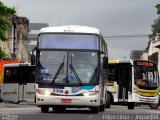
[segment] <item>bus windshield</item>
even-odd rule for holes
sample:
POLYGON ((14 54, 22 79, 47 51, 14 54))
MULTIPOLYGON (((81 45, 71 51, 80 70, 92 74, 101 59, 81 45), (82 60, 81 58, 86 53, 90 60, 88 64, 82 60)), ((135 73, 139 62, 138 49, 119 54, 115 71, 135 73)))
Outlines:
POLYGON ((116 66, 114 65, 109 64, 108 67, 108 81, 116 81, 116 78, 114 77, 116 77, 115 73, 116 75, 116 66))
POLYGON ((38 79, 39 81, 36 82, 43 83, 53 85, 75 85, 92 84, 97 82, 98 78, 98 54, 97 52, 79 52, 73 51, 75 52, 69 51, 48 51, 50 50, 43 51, 41 49, 40 53, 38 65, 39 66, 38 71, 39 69, 38 79))
POLYGON ((4 70, 4 83, 35 83, 35 79, 34 75, 35 73, 34 74, 35 70, 35 67, 33 66, 23 66, 19 67, 21 66, 14 67, 16 66, 11 66, 9 67, 5 67, 4 70))
POLYGON ((135 78, 135 83, 138 87, 143 88, 149 88, 147 89, 152 88, 157 88, 158 86, 158 79, 159 79, 157 67, 153 67, 141 66, 135 66, 135 70, 134 74, 135 78))
POLYGON ((39 41, 38 48, 41 49, 53 49, 51 48, 58 49, 87 49, 98 50, 98 43, 99 37, 97 35, 83 34, 59 34, 61 33, 57 34, 51 34, 47 33, 49 34, 40 34, 38 41, 39 41))

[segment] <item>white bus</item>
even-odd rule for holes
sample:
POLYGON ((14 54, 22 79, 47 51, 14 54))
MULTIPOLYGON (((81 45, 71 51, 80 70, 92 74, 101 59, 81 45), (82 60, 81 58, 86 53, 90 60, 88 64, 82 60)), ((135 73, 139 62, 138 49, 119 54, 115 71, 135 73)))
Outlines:
POLYGON ((4 102, 20 103, 21 102, 35 102, 35 76, 34 78, 35 67, 28 63, 15 63, 13 64, 6 64, 4 65, 3 74, 3 82, 1 90, 1 97, 4 102))
POLYGON ((104 40, 98 29, 92 27, 82 26, 74 26, 71 25, 67 26, 63 26, 42 28, 39 33, 38 42, 36 50, 36 104, 41 107, 41 112, 48 112, 50 106, 56 111, 65 111, 69 107, 74 107, 79 108, 86 107, 90 108, 93 113, 97 113, 105 110, 106 101, 107 97, 107 86, 104 84, 107 82, 106 71, 108 63, 107 49, 107 45, 104 40))
POLYGON ((159 97, 158 91, 159 89, 159 77, 157 65, 156 63, 152 61, 142 60, 109 60, 108 71, 109 69, 108 76, 108 82, 107 84, 108 88, 107 88, 110 94, 109 99, 110 97, 110 102, 120 103, 120 102, 129 104, 128 105, 128 109, 134 109, 135 103, 149 103, 147 104, 154 103, 158 103, 159 97))

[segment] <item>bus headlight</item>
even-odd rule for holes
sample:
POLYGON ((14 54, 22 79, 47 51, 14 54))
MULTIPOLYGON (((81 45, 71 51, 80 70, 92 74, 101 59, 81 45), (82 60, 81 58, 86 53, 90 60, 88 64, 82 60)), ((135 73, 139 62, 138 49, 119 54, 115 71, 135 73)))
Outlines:
POLYGON ((98 91, 90 91, 92 92, 87 92, 83 93, 83 96, 93 96, 98 94, 100 92, 98 91))
POLYGON ((46 95, 51 95, 51 92, 47 90, 37 89, 36 88, 36 92, 39 94, 46 95))
POLYGON ((45 93, 44 91, 45 95, 51 95, 51 92, 46 90, 45 89, 45 93))
POLYGON ((135 93, 137 93, 137 90, 134 90, 135 93))

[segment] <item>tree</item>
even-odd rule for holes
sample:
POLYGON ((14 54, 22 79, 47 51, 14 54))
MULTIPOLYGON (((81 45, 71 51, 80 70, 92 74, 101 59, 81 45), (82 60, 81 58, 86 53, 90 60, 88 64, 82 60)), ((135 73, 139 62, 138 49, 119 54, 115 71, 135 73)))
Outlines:
POLYGON ((156 36, 156 33, 160 33, 160 15, 159 18, 156 20, 155 20, 153 25, 151 25, 152 31, 152 36, 156 36))
POLYGON ((4 51, 0 49, 0 58, 2 58, 6 57, 6 55, 5 51, 4 51))
MULTIPOLYGON (((10 16, 16 12, 15 9, 11 8, 10 8, 6 6, 0 1, 0 40, 5 41, 9 40, 8 39, 6 33, 7 30, 10 25, 10 21, 6 18, 9 16, 10 16)), ((0 58, 2 58, 6 56, 6 52, 4 51, 0 48, 0 58)))
POLYGON ((10 24, 10 21, 6 18, 9 16, 15 13, 16 12, 15 9, 5 6, 0 0, 0 39, 3 41, 7 41, 8 39, 6 35, 6 32, 10 24))
POLYGON ((157 9, 157 14, 159 14, 160 16, 160 4, 158 4, 155 6, 157 9))
MULTIPOLYGON (((155 20, 153 25, 151 25, 152 33, 153 34, 149 35, 149 38, 153 37, 151 36, 156 36, 156 33, 160 33, 160 16, 159 17, 159 18, 155 20)), ((157 14, 160 15, 160 9, 160 4, 158 4, 155 6, 157 10, 157 14)))

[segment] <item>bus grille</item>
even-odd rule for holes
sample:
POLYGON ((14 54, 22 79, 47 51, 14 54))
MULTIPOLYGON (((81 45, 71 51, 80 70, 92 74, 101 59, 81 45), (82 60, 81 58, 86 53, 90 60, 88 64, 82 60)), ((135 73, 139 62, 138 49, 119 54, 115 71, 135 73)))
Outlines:
POLYGON ((158 87, 156 90, 152 90, 140 89, 140 88, 136 86, 135 90, 136 90, 138 95, 148 97, 153 97, 157 96, 158 92, 158 87))
POLYGON ((158 94, 154 92, 138 92, 137 91, 138 95, 143 96, 150 97, 154 97, 158 94))

